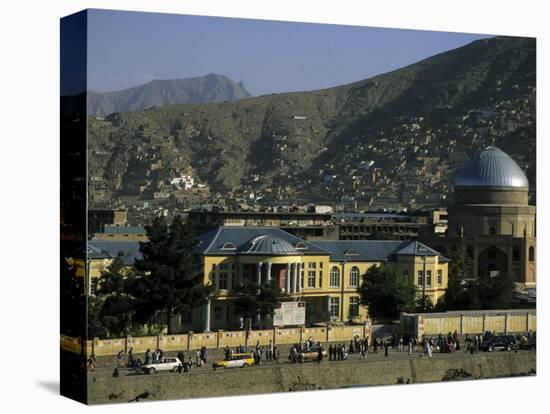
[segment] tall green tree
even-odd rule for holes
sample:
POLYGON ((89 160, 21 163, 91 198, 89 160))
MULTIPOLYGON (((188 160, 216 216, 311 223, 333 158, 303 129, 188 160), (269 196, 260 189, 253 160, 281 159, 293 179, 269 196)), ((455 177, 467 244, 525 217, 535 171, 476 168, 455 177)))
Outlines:
POLYGON ((71 263, 62 255, 60 258, 60 272, 61 276, 60 283, 60 302, 61 306, 60 313, 60 326, 62 334, 83 338, 86 338, 86 299, 84 281, 84 277, 77 276, 75 266, 71 263))
POLYGON ((450 259, 448 271, 448 285, 444 297, 444 306, 446 310, 459 310, 480 309, 481 305, 477 283, 473 275, 473 264, 471 258, 463 256, 456 251, 450 253, 450 259))
POLYGON ((134 296, 139 300, 136 312, 136 320, 148 323, 157 315, 161 313, 165 315, 168 332, 171 333, 170 320, 175 314, 187 311, 206 302, 212 287, 204 285, 204 277, 198 265, 194 263, 194 251, 198 244, 191 224, 188 220, 185 224, 179 215, 174 217, 172 223, 167 224, 164 217, 156 217, 151 224, 145 227, 149 242, 140 242, 140 248, 143 258, 135 261, 135 268, 143 274, 134 287, 134 296))
POLYGON ((117 337, 129 335, 133 332, 135 325, 134 317, 136 300, 132 293, 132 286, 136 278, 134 271, 124 266, 122 252, 114 258, 109 266, 102 274, 98 281, 97 288, 94 296, 90 296, 88 306, 88 328, 90 337, 117 337))
POLYGON ((484 275, 480 276, 477 282, 477 289, 481 304, 482 309, 505 309, 513 307, 513 299, 515 287, 514 277, 506 272, 500 272, 494 276, 484 275))
POLYGON ((474 276, 472 263, 471 259, 462 257, 459 253, 455 252, 450 257, 448 286, 445 293, 444 300, 444 306, 446 310, 467 310, 490 309, 502 309, 511 307, 515 304, 513 298, 515 287, 514 277, 506 272, 500 272, 495 276, 486 275, 474 276))
POLYGON ((361 304, 367 306, 369 314, 372 318, 378 321, 384 320, 389 321, 397 319, 401 312, 410 312, 415 310, 416 302, 416 289, 410 280, 402 276, 398 275, 396 271, 384 265, 370 267, 362 277, 362 282, 358 290, 361 300, 361 304))
POLYGON ((242 285, 236 287, 233 292, 238 296, 234 303, 236 312, 245 319, 255 320, 259 314, 262 319, 268 317, 273 317, 275 308, 282 302, 288 298, 273 278, 270 283, 263 283, 259 285, 251 280, 245 280, 242 285))

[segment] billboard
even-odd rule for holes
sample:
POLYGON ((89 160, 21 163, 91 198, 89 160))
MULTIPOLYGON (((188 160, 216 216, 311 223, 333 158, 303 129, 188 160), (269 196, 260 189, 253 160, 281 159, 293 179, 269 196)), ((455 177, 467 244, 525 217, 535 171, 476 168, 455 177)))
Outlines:
POLYGON ((281 302, 278 308, 275 309, 273 320, 273 326, 279 326, 305 325, 305 311, 306 309, 305 302, 281 302))

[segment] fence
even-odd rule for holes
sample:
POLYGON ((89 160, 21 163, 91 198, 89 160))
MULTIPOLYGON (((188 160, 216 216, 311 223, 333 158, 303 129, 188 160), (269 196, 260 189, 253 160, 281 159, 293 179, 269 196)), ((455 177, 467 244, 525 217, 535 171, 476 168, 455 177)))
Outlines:
POLYGON ((419 341, 423 335, 436 335, 440 333, 445 334, 449 332, 456 332, 461 335, 470 334, 477 334, 489 331, 495 331, 501 333, 516 333, 532 331, 536 331, 536 313, 534 309, 527 310, 505 310, 483 311, 457 311, 441 313, 407 314, 402 314, 400 322, 402 334, 416 336, 419 341))
POLYGON ((216 349, 241 345, 247 346, 254 345, 258 342, 262 345, 268 345, 270 341, 274 344, 283 345, 302 343, 308 339, 324 342, 348 342, 356 336, 363 338, 367 336, 371 337, 371 324, 369 320, 365 324, 357 325, 314 327, 308 328, 303 327, 293 328, 277 328, 262 330, 240 331, 224 331, 170 335, 162 334, 155 336, 118 338, 112 339, 96 339, 89 341, 83 341, 79 338, 74 338, 61 335, 61 349, 75 353, 88 355, 93 353, 97 356, 115 355, 122 351, 127 352, 131 347, 135 353, 142 353, 149 349, 153 350, 159 348, 165 351, 183 351, 195 349, 205 346, 210 349, 216 349))

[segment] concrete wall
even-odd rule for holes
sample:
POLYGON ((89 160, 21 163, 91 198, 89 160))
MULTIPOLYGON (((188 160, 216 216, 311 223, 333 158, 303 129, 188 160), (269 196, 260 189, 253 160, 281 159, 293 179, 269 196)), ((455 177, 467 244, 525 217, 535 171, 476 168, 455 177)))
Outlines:
POLYGON ((356 336, 362 338, 371 336, 371 324, 368 322, 361 325, 337 326, 305 328, 278 328, 263 330, 241 331, 221 331, 206 333, 150 336, 144 337, 132 337, 108 339, 97 339, 84 343, 79 339, 66 336, 61 336, 61 349, 80 354, 84 349, 88 355, 93 352, 97 356, 104 356, 115 355, 121 351, 128 352, 132 347, 134 353, 144 353, 148 349, 152 350, 160 348, 166 351, 185 351, 205 347, 211 349, 218 349, 228 346, 233 348, 239 345, 252 346, 258 342, 263 346, 268 345, 271 340, 274 344, 289 345, 303 342, 310 338, 314 341, 327 342, 348 342, 356 336))
POLYGON ((401 319, 402 333, 405 335, 415 335, 419 340, 424 335, 433 335, 444 334, 457 331, 458 334, 478 334, 487 331, 495 331, 498 333, 518 333, 530 331, 536 331, 536 310, 530 309, 528 310, 506 310, 484 311, 459 311, 440 313, 410 314, 402 314, 401 319))
POLYGON ((380 385, 395 384, 400 377, 413 383, 440 382, 448 371, 454 369, 458 370, 462 369, 476 379, 529 374, 536 369, 536 352, 522 352, 520 353, 488 353, 472 355, 467 354, 450 358, 420 358, 333 363, 328 370, 326 361, 321 364, 311 363, 300 365, 282 364, 274 367, 241 369, 214 371, 207 368, 200 372, 190 374, 173 374, 149 376, 128 376, 116 378, 95 376, 92 372, 88 378, 88 402, 92 404, 129 402, 140 395, 145 396, 144 401, 153 400, 209 397, 313 390, 334 389, 356 385, 380 385))

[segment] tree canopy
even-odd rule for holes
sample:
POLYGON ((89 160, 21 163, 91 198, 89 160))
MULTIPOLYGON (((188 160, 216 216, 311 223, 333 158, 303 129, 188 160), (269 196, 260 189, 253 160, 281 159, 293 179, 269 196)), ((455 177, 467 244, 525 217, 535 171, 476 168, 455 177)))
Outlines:
POLYGON ((396 271, 384 265, 370 267, 367 272, 363 275, 361 284, 358 290, 360 294, 362 304, 368 307, 369 315, 376 320, 394 320, 398 318, 401 312, 409 312, 414 310, 416 305, 416 290, 411 281, 403 276, 399 276, 396 271))
POLYGON ((467 310, 488 309, 509 308, 513 306, 513 294, 515 287, 514 277, 506 272, 500 272, 494 275, 485 274, 477 277, 473 277, 472 261, 456 252, 452 254, 450 258, 448 287, 445 293, 443 307, 447 310, 467 310))
POLYGON ((174 314, 189 311, 194 307, 204 304, 212 288, 204 283, 204 276, 193 260, 195 249, 198 243, 190 221, 184 223, 180 216, 175 216, 171 224, 167 224, 164 217, 156 217, 151 224, 145 227, 149 241, 140 243, 140 248, 143 258, 135 261, 135 268, 143 274, 134 288, 136 296, 141 298, 136 314, 138 320, 145 322, 149 321, 156 316, 159 312, 165 315, 169 334, 170 332, 170 320, 174 314))
POLYGON ((257 283, 250 280, 244 280, 242 285, 236 287, 235 291, 237 298, 235 301, 235 311, 244 318, 254 320, 259 314, 262 319, 273 316, 274 311, 278 304, 285 300, 287 296, 277 284, 274 278, 271 282, 258 285, 257 283))

